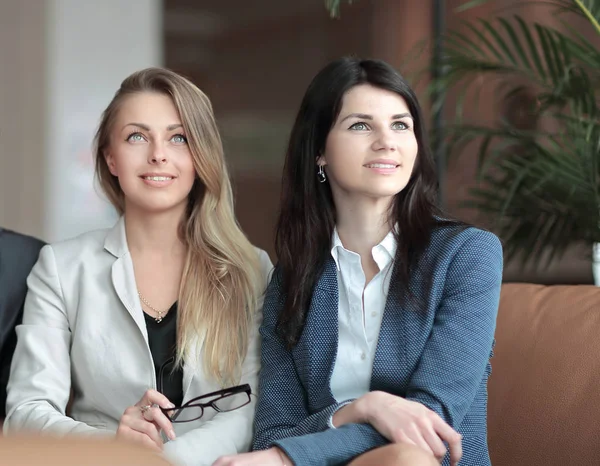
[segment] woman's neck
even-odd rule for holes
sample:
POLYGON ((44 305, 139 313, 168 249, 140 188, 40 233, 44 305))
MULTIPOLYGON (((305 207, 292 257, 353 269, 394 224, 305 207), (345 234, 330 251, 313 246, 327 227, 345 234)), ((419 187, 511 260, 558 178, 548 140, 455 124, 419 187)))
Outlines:
POLYGON ((368 259, 372 260, 371 250, 384 239, 391 229, 388 218, 388 213, 389 201, 381 199, 374 202, 370 201, 359 203, 352 203, 352 205, 336 205, 336 214, 337 218, 336 227, 341 241, 345 248, 359 254, 363 260, 368 259))
POLYGON ((124 215, 125 226, 128 248, 133 255, 144 254, 178 256, 185 253, 186 247, 179 235, 179 227, 184 213, 172 211, 150 214, 146 212, 141 212, 135 209, 127 209, 124 215))

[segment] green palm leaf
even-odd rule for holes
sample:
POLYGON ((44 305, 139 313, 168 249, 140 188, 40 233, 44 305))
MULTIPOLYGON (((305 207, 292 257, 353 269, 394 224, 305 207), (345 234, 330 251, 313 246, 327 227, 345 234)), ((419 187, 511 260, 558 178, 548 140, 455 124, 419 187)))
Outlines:
MULTIPOLYGON (((532 1, 523 1, 519 2, 521 6, 530 5, 540 5, 549 7, 554 13, 559 14, 569 13, 578 15, 586 18, 600 35, 600 4, 595 0, 534 0, 532 1)), ((470 0, 459 6, 456 11, 460 12, 468 10, 489 2, 491 0, 470 0)))
MULTIPOLYGON (((340 16, 340 11, 342 0, 325 0, 325 8, 329 11, 330 15, 332 18, 336 18, 340 16)), ((351 4, 353 3, 353 0, 346 0, 346 3, 351 4)))
MULTIPOLYGON (((428 89, 434 113, 442 109, 447 89, 457 90, 453 121, 444 128, 448 153, 461 154, 469 147, 475 147, 477 167, 477 182, 464 205, 475 208, 495 222, 497 231, 504 240, 507 259, 518 258, 523 263, 542 265, 563 254, 574 243, 600 242, 600 109, 598 95, 600 91, 600 0, 534 0, 520 2, 520 5, 545 5, 564 25, 563 31, 543 24, 529 22, 521 16, 500 14, 463 23, 445 35, 441 76, 433 80, 428 89), (505 101, 516 99, 525 92, 532 97, 528 115, 537 126, 535 130, 524 130, 503 119, 490 127, 465 121, 463 109, 466 101, 477 104, 480 90, 493 85, 505 101), (569 15, 576 15, 587 20, 591 34, 574 29, 569 23, 569 15)), ((326 0, 326 5, 333 17, 339 14, 340 0, 326 0)), ((471 0, 463 3, 457 10, 473 8, 491 0, 471 0)))
MULTIPOLYGON (((480 85, 483 75, 491 78, 506 100, 513 98, 527 89, 534 94, 536 105, 530 109, 531 118, 553 131, 523 131, 504 120, 491 127, 463 122, 462 108, 455 108, 455 123, 446 126, 448 148, 451 153, 462 153, 467 146, 476 146, 478 181, 464 205, 476 209, 495 222, 497 232, 504 239, 507 259, 519 258, 523 264, 545 265, 555 257, 560 257, 573 243, 600 242, 600 117, 597 94, 600 89, 600 54, 596 44, 577 31, 562 32, 542 24, 531 24, 519 16, 480 20, 469 24, 469 35, 450 31, 446 42, 445 75, 431 86, 437 90, 459 85, 459 96, 480 85), (467 46, 468 41, 474 39, 474 44, 467 46)), ((588 19, 594 31, 600 32, 596 24, 600 14, 600 3, 586 0, 556 0, 547 2, 558 13, 575 13, 588 19)))
MULTIPOLYGON (((476 76, 491 75, 497 77, 517 77, 526 79, 549 96, 554 96, 553 102, 564 104, 568 101, 574 99, 587 105, 593 98, 590 94, 590 86, 581 86, 581 79, 589 79, 587 70, 600 62, 600 53, 592 47, 590 43, 579 38, 571 38, 556 30, 539 24, 529 25, 519 15, 509 19, 501 18, 494 21, 481 20, 476 24, 468 24, 468 28, 475 39, 475 45, 468 47, 464 46, 468 39, 460 32, 450 31, 447 36, 445 55, 443 62, 445 70, 444 76, 433 84, 432 89, 439 95, 441 90, 453 85, 468 86, 476 82, 476 76)), ((591 83, 598 82, 590 79, 591 83)))
MULTIPOLYGON (((508 259, 520 256, 522 263, 531 262, 538 266, 545 257, 546 264, 555 257, 560 257, 571 244, 579 242, 588 243, 600 241, 600 127, 600 123, 557 114, 556 119, 564 124, 558 133, 531 138, 532 134, 507 133, 503 137, 503 141, 512 139, 513 145, 504 147, 511 149, 503 154, 495 153, 496 162, 484 172, 477 187, 471 190, 471 197, 464 205, 476 208, 490 218, 495 219, 497 231, 504 240, 508 259)), ((471 132, 485 134, 486 128, 472 127, 471 132)))

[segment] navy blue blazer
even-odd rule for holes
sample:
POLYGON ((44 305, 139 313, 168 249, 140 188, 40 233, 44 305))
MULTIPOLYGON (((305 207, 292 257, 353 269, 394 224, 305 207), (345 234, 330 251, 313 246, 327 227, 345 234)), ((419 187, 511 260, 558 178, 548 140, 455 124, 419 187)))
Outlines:
MULTIPOLYGON (((436 230, 424 255, 422 265, 411 277, 410 287, 415 296, 403 309, 394 297, 397 284, 391 283, 382 322, 373 366, 370 389, 385 391, 423 404, 439 414, 446 422, 463 435, 463 456, 461 466, 490 466, 487 442, 487 387, 502 277, 503 258, 501 245, 497 237, 491 233, 473 228, 442 227, 436 230)), ((280 273, 276 270, 267 290, 264 306, 264 319, 260 331, 262 339, 262 357, 253 449, 263 449, 278 445, 296 465, 340 465, 371 449, 389 443, 369 424, 348 424, 335 429, 328 428, 328 419, 339 407, 331 392, 330 380, 337 353, 338 333, 338 288, 335 261, 330 257, 315 287, 303 331, 297 345, 289 352, 276 331, 276 322, 283 305, 280 273)), ((447 454, 443 464, 449 465, 447 454)))

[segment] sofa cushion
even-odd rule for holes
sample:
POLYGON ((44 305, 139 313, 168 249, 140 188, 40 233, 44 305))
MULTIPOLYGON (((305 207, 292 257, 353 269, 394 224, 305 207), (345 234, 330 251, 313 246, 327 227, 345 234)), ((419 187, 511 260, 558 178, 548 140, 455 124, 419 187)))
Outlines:
POLYGON ((526 284, 504 284, 502 290, 496 335, 495 355, 492 361, 492 374, 489 381, 488 423, 490 455, 494 466, 592 464, 600 464, 600 288, 591 286, 545 286, 526 284))
POLYGON ((0 463, 4 465, 17 466, 51 465, 72 466, 172 466, 172 464, 146 447, 142 445, 98 438, 87 438, 72 436, 60 438, 47 435, 41 436, 33 434, 20 434, 0 437, 0 463))

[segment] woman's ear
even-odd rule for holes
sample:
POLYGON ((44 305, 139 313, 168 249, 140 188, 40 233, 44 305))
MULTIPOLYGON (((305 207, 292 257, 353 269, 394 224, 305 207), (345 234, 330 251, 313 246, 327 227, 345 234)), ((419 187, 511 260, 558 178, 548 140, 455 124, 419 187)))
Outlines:
POLYGON ((113 176, 118 176, 117 171, 116 164, 113 156, 111 152, 109 151, 105 151, 104 153, 104 157, 110 172, 113 176))
POLYGON ((327 165, 326 161, 325 156, 321 154, 322 155, 317 156, 316 158, 316 162, 318 166, 323 166, 327 165))

